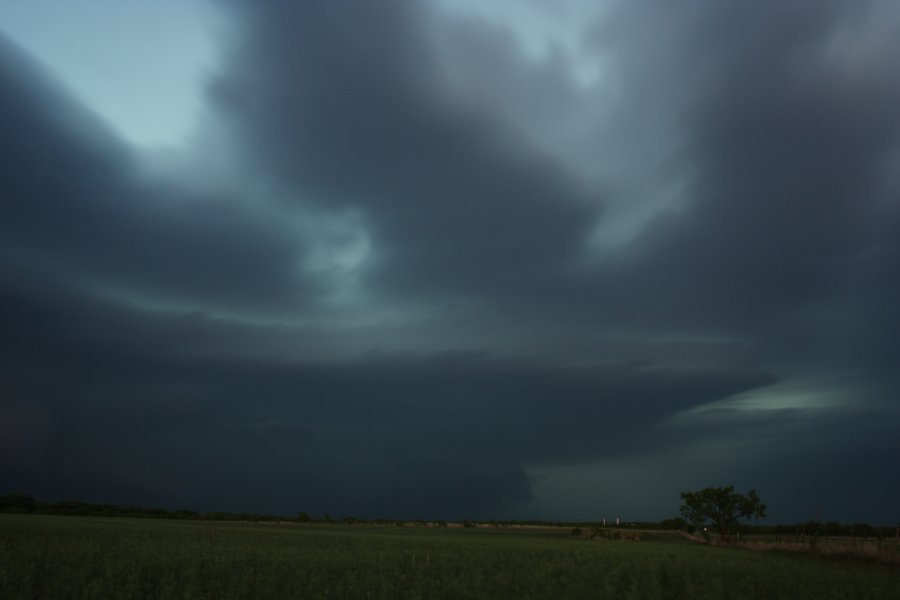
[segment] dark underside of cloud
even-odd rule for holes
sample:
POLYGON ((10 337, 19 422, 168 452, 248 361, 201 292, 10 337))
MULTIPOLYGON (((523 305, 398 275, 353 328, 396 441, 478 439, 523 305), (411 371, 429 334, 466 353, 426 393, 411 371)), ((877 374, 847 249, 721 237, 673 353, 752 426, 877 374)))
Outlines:
POLYGON ((367 516, 592 518, 560 497, 579 487, 552 490, 555 472, 624 473, 622 481, 584 484, 584 493, 623 512, 630 493, 653 496, 638 519, 673 515, 681 488, 731 482, 759 489, 777 519, 806 519, 823 504, 835 519, 896 521, 900 486, 896 481, 900 336, 900 64, 896 60, 900 12, 883 2, 785 2, 761 8, 698 0, 685 5, 618 3, 582 32, 581 52, 605 57, 615 94, 577 84, 565 57, 528 60, 501 27, 415 3, 222 3, 237 25, 223 48, 222 68, 208 84, 206 127, 232 147, 243 178, 237 185, 184 185, 178 177, 148 176, 140 155, 20 50, 0 38, 0 400, 0 492, 22 488, 38 496, 206 509, 367 516), (560 131, 577 122, 579 156, 593 166, 588 178, 558 144, 535 142, 534 132, 560 131), (613 244, 602 238, 623 214, 639 224, 613 244), (629 193, 672 188, 667 200, 629 193))

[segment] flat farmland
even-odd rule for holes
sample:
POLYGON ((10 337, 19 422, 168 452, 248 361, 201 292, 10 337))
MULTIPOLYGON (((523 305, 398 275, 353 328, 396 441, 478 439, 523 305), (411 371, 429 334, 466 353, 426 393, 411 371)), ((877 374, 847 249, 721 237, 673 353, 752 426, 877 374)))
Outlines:
POLYGON ((694 544, 673 534, 649 534, 641 542, 573 539, 565 529, 411 528, 366 525, 270 524, 21 515, 0 515, 0 598, 590 598, 877 599, 900 598, 900 567, 859 560, 845 560, 694 544))

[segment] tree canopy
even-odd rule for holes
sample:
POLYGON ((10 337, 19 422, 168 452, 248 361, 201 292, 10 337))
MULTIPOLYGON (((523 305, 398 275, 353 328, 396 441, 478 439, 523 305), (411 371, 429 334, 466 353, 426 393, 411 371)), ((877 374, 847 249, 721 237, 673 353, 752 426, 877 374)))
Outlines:
POLYGON ((734 487, 730 485, 719 487, 710 487, 694 492, 681 492, 682 503, 681 514, 693 524, 702 525, 707 522, 711 522, 717 530, 722 541, 728 541, 742 518, 758 518, 766 516, 766 506, 759 498, 756 491, 752 489, 745 495, 734 492, 734 487))

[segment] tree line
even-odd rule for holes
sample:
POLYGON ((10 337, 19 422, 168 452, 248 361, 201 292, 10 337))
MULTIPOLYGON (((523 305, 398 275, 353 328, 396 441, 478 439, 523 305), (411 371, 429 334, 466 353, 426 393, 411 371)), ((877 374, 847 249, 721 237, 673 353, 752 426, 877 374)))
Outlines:
POLYGON ((816 537, 842 537, 883 538, 892 534, 900 538, 900 523, 897 527, 885 526, 875 526, 865 523, 857 523, 845 525, 835 521, 824 523, 814 520, 788 525, 751 525, 741 522, 742 519, 758 519, 766 516, 767 505, 761 501, 755 490, 751 489, 746 495, 735 492, 733 486, 729 485, 681 493, 682 503, 681 509, 683 529, 692 534, 699 531, 707 537, 715 533, 723 543, 729 541, 736 535, 762 535, 816 537), (711 531, 705 525, 712 527, 711 531))
MULTIPOLYGON (((200 512, 186 509, 172 510, 156 507, 120 506, 112 504, 100 504, 74 500, 64 500, 56 502, 40 502, 27 493, 12 493, 0 497, 0 513, 37 514, 78 516, 147 518, 186 520, 274 522, 398 525, 445 527, 450 525, 446 520, 404 520, 377 518, 371 519, 352 517, 333 518, 329 515, 314 518, 305 512, 298 512, 294 517, 243 512, 200 512)), ((818 536, 876 538, 888 535, 896 528, 892 526, 875 526, 864 523, 842 524, 834 521, 825 523, 811 520, 802 523, 782 525, 755 525, 735 523, 730 533, 749 535, 818 536)), ((618 526, 610 524, 604 527, 611 529, 663 530, 695 532, 698 527, 702 527, 702 520, 691 522, 679 516, 658 522, 624 522, 618 526)), ((457 523, 472 528, 475 524, 499 527, 517 526, 576 527, 586 528, 603 527, 597 522, 563 522, 539 520, 489 520, 485 521, 463 520, 457 523)))
POLYGON ((183 509, 173 510, 155 507, 120 506, 112 504, 98 504, 75 500, 64 500, 56 502, 41 502, 34 499, 31 495, 22 493, 13 493, 0 497, 0 513, 25 513, 54 515, 113 517, 153 518, 195 520, 277 522, 291 519, 279 516, 243 512, 239 513, 225 512, 201 512, 183 509))

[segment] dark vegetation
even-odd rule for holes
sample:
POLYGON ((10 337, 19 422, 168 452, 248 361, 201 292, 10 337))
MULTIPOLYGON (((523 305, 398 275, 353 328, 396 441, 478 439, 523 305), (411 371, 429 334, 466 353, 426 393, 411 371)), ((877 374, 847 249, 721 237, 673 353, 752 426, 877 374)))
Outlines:
MULTIPOLYGON (((444 520, 402 520, 381 518, 367 519, 350 516, 335 518, 327 514, 320 517, 311 516, 305 512, 299 512, 294 517, 242 512, 200 512, 186 509, 172 510, 156 507, 140 507, 90 503, 77 500, 64 500, 56 502, 42 502, 25 493, 12 493, 0 497, 0 513, 139 518, 214 521, 325 523, 332 523, 349 525, 360 524, 431 527, 446 527, 452 524, 465 527, 485 526, 502 527, 522 526, 571 528, 579 531, 573 535, 613 539, 631 539, 630 536, 591 532, 641 530, 683 531, 694 535, 701 526, 680 517, 671 518, 658 522, 626 522, 619 525, 602 525, 597 522, 562 522, 535 520, 464 520, 454 524, 444 520)), ((900 537, 900 525, 873 525, 864 523, 842 524, 838 522, 820 522, 812 520, 801 523, 780 525, 751 525, 742 523, 732 524, 728 535, 751 535, 817 537, 844 537, 882 539, 889 537, 900 537)))
POLYGON ((51 515, 121 517, 231 521, 275 522, 293 520, 285 517, 271 515, 248 513, 210 512, 199 512, 185 509, 175 510, 153 507, 120 506, 111 504, 96 504, 75 500, 64 500, 56 502, 41 502, 34 499, 30 494, 14 493, 0 497, 0 513, 27 513, 51 515))
POLYGON ((702 529, 707 542, 690 534, 698 525, 680 517, 658 522, 627 522, 620 525, 534 521, 438 521, 313 517, 302 511, 291 517, 269 515, 130 507, 74 501, 43 503, 26 494, 0 495, 0 598, 148 598, 152 597, 381 598, 677 598, 716 599, 895 598, 900 580, 900 528, 811 522, 787 526, 749 526, 738 519, 750 505, 722 493, 708 496, 727 500, 710 515, 694 514, 690 519, 711 525, 702 529), (738 507, 725 522, 728 536, 717 535, 715 516, 729 515, 728 506, 738 507))
POLYGON ((715 528, 721 541, 726 542, 739 531, 741 519, 765 517, 767 507, 759 498, 755 490, 751 489, 747 495, 736 493, 733 486, 723 486, 719 487, 710 487, 694 492, 683 492, 681 496, 683 503, 681 507, 681 514, 695 526, 701 526, 709 521, 715 528))
MULTIPOLYGON (((575 539, 564 528, 402 527, 251 523, 160 519, 134 519, 0 514, 0 599, 67 598, 437 598, 538 598, 707 599, 711 600, 897 599, 900 571, 895 566, 860 560, 828 560, 808 553, 764 552, 694 543, 676 532, 641 532, 641 542, 575 539)), ((620 533, 638 533, 622 526, 620 533)))

